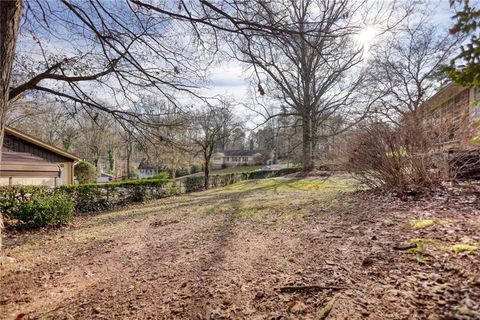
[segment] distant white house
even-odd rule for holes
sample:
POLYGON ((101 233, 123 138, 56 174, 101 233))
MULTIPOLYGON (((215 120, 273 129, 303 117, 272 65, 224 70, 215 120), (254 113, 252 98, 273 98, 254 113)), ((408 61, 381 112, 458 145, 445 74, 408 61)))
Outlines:
POLYGON ((219 169, 223 167, 232 167, 246 165, 259 165, 272 164, 273 162, 274 155, 273 151, 253 150, 224 150, 226 151, 217 152, 212 155, 212 169, 219 169))
POLYGON ((138 167, 139 171, 139 175, 138 175, 140 179, 147 178, 151 178, 159 174, 160 172, 160 168, 150 163, 145 159, 143 159, 140 163, 138 167))

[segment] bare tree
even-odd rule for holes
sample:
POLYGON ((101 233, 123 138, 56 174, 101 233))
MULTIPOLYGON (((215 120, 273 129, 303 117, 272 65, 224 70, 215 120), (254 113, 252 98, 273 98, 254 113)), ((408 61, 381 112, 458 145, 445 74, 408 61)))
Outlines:
POLYGON ((438 186, 440 181, 448 175, 448 168, 443 158, 430 153, 435 143, 435 139, 430 133, 428 124, 417 124, 409 121, 401 127, 395 127, 382 121, 365 121, 350 133, 345 148, 339 153, 343 156, 345 168, 355 175, 354 177, 369 187, 378 188, 384 188, 389 191, 393 191, 400 195, 407 194, 413 194, 427 192, 438 186))
MULTIPOLYGON (((311 0, 301 1, 286 0, 273 3, 258 3, 253 18, 261 24, 281 25, 294 32, 263 34, 245 31, 231 42, 237 59, 253 66, 259 79, 263 79, 267 87, 285 106, 278 114, 297 117, 301 121, 302 135, 303 163, 305 171, 312 170, 314 166, 314 151, 316 141, 321 134, 319 128, 329 125, 331 118, 346 115, 352 123, 361 118, 373 101, 366 93, 366 72, 362 68, 364 50, 360 45, 356 44, 353 37, 359 28, 350 12, 361 9, 365 2, 345 0, 337 1, 319 1, 311 0)), ((330 129, 329 135, 334 135, 347 127, 330 129)), ((266 88, 259 84, 258 89, 262 96, 265 92, 266 88)))
POLYGON ((399 193, 411 193, 424 192, 438 186, 439 182, 455 173, 449 167, 448 158, 443 155, 439 147, 440 143, 445 141, 449 131, 448 124, 430 110, 427 101, 434 94, 446 75, 442 74, 443 67, 454 53, 458 39, 449 35, 448 30, 440 30, 428 23, 428 16, 423 12, 424 8, 418 7, 418 13, 408 19, 388 37, 383 45, 372 52, 372 75, 375 85, 371 90, 380 98, 370 119, 358 127, 351 135, 345 149, 346 166, 363 182, 373 187, 386 187, 399 193))
POLYGON ((74 117, 72 110, 69 105, 49 100, 38 99, 37 101, 18 101, 13 103, 8 113, 7 125, 17 128, 50 144, 64 149, 67 151, 72 151, 75 141, 81 133, 79 129, 76 121, 78 117, 74 117))
MULTIPOLYGON (((136 109, 139 91, 152 92, 177 105, 175 95, 179 92, 201 98, 193 91, 198 85, 198 53, 185 47, 184 43, 188 38, 177 35, 180 29, 172 19, 156 19, 146 12, 133 7, 129 2, 73 1, 45 2, 29 0, 1 1, 3 15, 0 24, 2 28, 2 45, 10 50, 2 50, 2 54, 12 51, 12 58, 2 57, 2 63, 13 59, 13 51, 15 56, 12 80, 5 85, 8 96, 3 96, 5 101, 23 98, 37 98, 40 93, 45 97, 54 97, 75 103, 74 108, 86 111, 92 118, 98 112, 109 113, 114 119, 142 129, 162 124, 148 122, 152 115, 136 109), (17 36, 10 23, 19 19, 23 11, 22 24, 18 38, 22 46, 16 48, 15 43, 17 36), (27 46, 29 52, 23 52, 27 46)), ((6 113, 6 101, 2 106, 2 113, 6 113)), ((0 130, 6 122, 1 121, 0 130)))
POLYGON ((132 154, 134 150, 136 140, 135 139, 133 131, 127 128, 126 130, 122 130, 120 134, 120 136, 123 148, 125 153, 125 157, 126 163, 125 162, 126 172, 126 178, 130 180, 131 174, 131 162, 132 154))
POLYGON ((227 127, 233 130, 236 126, 231 111, 227 106, 207 106, 194 113, 193 124, 195 132, 192 141, 200 150, 203 158, 204 176, 204 185, 205 189, 209 188, 210 161, 216 144, 225 137, 223 136, 229 131, 223 129, 227 127))
MULTIPOLYGON (((4 132, 8 109, 11 103, 10 100, 10 91, 11 73, 13 62, 16 43, 22 9, 22 5, 21 1, 1 1, 0 4, 0 170, 1 168, 1 152, 3 144, 4 132)), ((0 211, 0 259, 3 258, 2 234, 3 224, 3 217, 0 211)))
MULTIPOLYGON (((436 91, 439 86, 446 77, 442 70, 456 51, 459 39, 449 34, 447 30, 442 30, 428 22, 429 17, 423 13, 419 18, 418 14, 406 20, 404 24, 392 32, 387 38, 384 43, 371 52, 371 73, 375 84, 372 88, 380 98, 375 110, 390 121, 398 125, 408 114, 411 118, 420 111, 423 105, 436 91)), ((422 12, 421 6, 418 10, 422 12)))

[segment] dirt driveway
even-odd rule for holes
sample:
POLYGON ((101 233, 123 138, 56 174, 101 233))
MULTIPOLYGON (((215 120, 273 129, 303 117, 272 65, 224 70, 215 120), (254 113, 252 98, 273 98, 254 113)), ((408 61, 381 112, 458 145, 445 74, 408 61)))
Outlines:
POLYGON ((472 195, 447 195, 415 202, 402 202, 393 198, 351 192, 351 183, 338 177, 330 180, 278 178, 243 182, 227 188, 167 199, 124 210, 76 219, 74 225, 64 229, 20 235, 10 232, 5 241, 7 254, 17 261, 2 266, 0 272, 0 319, 10 319, 251 319, 480 319, 480 257, 476 249, 480 242, 480 212, 475 208, 476 197, 472 195), (413 246, 409 249, 398 248, 399 244, 413 246))

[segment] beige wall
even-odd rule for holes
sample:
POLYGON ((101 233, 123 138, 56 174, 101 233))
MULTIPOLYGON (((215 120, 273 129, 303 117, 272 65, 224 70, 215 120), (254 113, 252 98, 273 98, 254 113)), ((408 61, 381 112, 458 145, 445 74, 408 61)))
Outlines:
MULTIPOLYGON (((41 177, 12 177, 11 185, 45 185, 49 187, 55 187, 55 178, 41 177)), ((61 169, 61 176, 57 180, 57 186, 69 184, 73 184, 73 163, 69 162, 63 163, 58 163, 61 169)), ((0 177, 0 186, 9 185, 9 177, 0 177)))
POLYGON ((62 185, 71 184, 73 183, 73 167, 71 162, 66 162, 64 163, 58 163, 61 169, 61 176, 58 182, 58 185, 62 185))
MULTIPOLYGON (((25 177, 13 177, 12 180, 12 185, 45 185, 49 187, 54 187, 55 183, 55 178, 49 178, 41 177, 43 178, 25 177)), ((9 178, 4 177, 0 177, 0 186, 8 186, 9 184, 9 178)))

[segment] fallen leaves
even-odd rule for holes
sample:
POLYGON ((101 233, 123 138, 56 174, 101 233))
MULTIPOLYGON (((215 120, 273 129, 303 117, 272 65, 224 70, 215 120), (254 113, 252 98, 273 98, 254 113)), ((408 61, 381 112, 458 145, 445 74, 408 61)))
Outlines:
POLYGON ((159 220, 151 223, 150 224, 151 227, 158 227, 165 226, 170 224, 174 224, 180 222, 177 220, 159 220))
MULTIPOLYGON (((165 318, 192 319, 358 319, 370 317, 376 319, 432 319, 439 318, 478 319, 480 292, 479 253, 468 246, 480 244, 480 212, 474 206, 475 197, 468 198, 461 193, 438 195, 419 201, 401 201, 388 195, 365 192, 350 193, 343 183, 310 179, 281 179, 244 183, 203 193, 194 194, 137 209, 135 215, 118 212, 88 218, 83 227, 60 231, 57 248, 50 242, 40 246, 23 246, 23 242, 15 242, 15 256, 20 262, 35 259, 36 264, 30 269, 15 272, 5 271, 6 276, 0 278, 0 285, 6 293, 0 300, 1 307, 14 319, 17 314, 36 310, 49 309, 52 317, 87 319, 106 315, 107 310, 111 318, 156 318, 160 314, 165 318), (73 247, 72 234, 83 240, 88 233, 87 243, 77 241, 73 247), (253 219, 247 210, 262 211, 258 218, 253 219), (56 290, 58 301, 44 294, 56 290), (411 220, 425 227, 412 229, 411 220), (449 249, 460 244, 459 251, 449 249), (162 228, 156 232, 150 228, 162 228)), ((33 312, 31 316, 42 317, 33 312)))
POLYGON ((321 320, 326 319, 332 310, 334 305, 336 301, 338 296, 334 296, 321 310, 318 316, 318 320, 321 320))
POLYGON ((414 248, 417 248, 417 244, 415 243, 407 242, 404 242, 396 244, 393 247, 393 249, 398 250, 402 250, 400 251, 412 249, 414 248))

